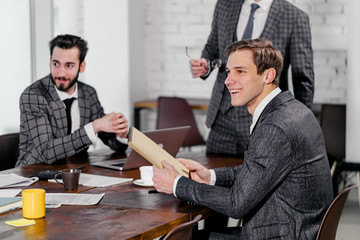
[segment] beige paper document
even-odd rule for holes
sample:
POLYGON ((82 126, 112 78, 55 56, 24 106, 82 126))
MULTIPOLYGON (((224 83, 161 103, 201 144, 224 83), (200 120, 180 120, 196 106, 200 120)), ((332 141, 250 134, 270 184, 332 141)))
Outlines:
POLYGON ((129 136, 128 145, 134 150, 146 159, 156 167, 159 168, 163 168, 161 161, 165 160, 169 163, 172 164, 179 174, 186 177, 189 177, 189 170, 182 164, 152 140, 137 129, 133 127, 131 127, 129 132, 129 136))

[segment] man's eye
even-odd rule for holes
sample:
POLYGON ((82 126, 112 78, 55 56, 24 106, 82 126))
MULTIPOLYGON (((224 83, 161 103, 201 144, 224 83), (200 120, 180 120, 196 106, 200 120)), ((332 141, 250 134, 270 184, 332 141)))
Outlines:
POLYGON ((55 62, 53 62, 53 66, 57 67, 59 64, 55 62))
POLYGON ((67 67, 69 68, 73 68, 74 65, 72 64, 68 64, 67 67))

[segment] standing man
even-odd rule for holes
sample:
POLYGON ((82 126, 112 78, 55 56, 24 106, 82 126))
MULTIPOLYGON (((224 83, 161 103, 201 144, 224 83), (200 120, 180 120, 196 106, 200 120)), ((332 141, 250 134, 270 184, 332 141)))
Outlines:
MULTIPOLYGON (((207 60, 211 61, 218 58, 225 60, 224 51, 229 44, 238 40, 250 38, 259 38, 270 40, 281 53, 284 58, 284 66, 280 78, 279 86, 281 90, 288 90, 288 71, 291 64, 292 78, 295 98, 310 108, 313 100, 314 90, 313 56, 309 20, 308 15, 285 0, 218 0, 214 13, 211 32, 200 59, 190 61, 193 77, 199 77, 206 79, 213 69, 207 67, 207 60)), ((225 69, 226 61, 219 71, 213 90, 207 115, 206 125, 211 129, 207 141, 207 154, 226 154, 242 156, 249 141, 251 118, 245 107, 232 107, 230 101, 230 93, 225 89, 224 81, 226 77, 225 69)))
POLYGON ((121 142, 122 138, 126 138, 128 133, 128 122, 121 113, 112 113, 105 115, 94 88, 77 80, 79 75, 86 69, 85 57, 88 51, 87 42, 78 36, 68 35, 59 35, 50 41, 50 74, 35 82, 25 89, 20 98, 20 131, 19 158, 15 166, 21 166, 39 163, 51 164, 61 159, 87 151, 88 147, 96 140, 97 136, 112 149, 121 153, 125 152, 127 145, 121 142))
MULTIPOLYGON (((260 39, 235 42, 227 50, 229 55, 226 68, 227 76, 225 83, 228 91, 231 95, 231 105, 236 106, 245 106, 253 118, 250 131, 251 135, 248 148, 245 153, 243 165, 232 168, 220 168, 209 170, 195 161, 179 159, 190 171, 191 179, 179 175, 173 166, 164 160, 163 164, 165 168, 161 169, 154 168, 154 186, 159 192, 172 193, 181 200, 196 203, 233 218, 243 218, 243 227, 235 229, 231 233, 241 239, 315 239, 317 231, 324 215, 333 198, 332 183, 323 135, 319 124, 311 110, 301 103, 288 91, 281 91, 278 85, 283 62, 281 54, 269 41, 260 39)), ((230 239, 230 237, 216 235, 213 239, 230 239)))

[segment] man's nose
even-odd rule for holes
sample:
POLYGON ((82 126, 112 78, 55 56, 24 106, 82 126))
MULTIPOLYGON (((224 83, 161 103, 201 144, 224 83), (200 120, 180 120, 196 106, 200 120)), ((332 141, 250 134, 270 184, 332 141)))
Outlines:
POLYGON ((234 82, 232 78, 230 73, 228 73, 226 78, 224 84, 227 86, 232 83, 234 82))
POLYGON ((65 76, 66 71, 65 71, 64 67, 59 67, 58 76, 61 77, 65 76))

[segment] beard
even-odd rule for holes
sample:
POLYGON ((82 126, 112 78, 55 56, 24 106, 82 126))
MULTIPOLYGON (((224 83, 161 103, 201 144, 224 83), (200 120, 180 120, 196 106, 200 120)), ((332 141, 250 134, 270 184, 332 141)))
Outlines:
POLYGON ((50 74, 51 79, 58 90, 66 92, 67 91, 77 83, 78 81, 79 74, 80 70, 78 70, 78 72, 75 78, 71 79, 72 78, 55 77, 54 78, 52 74, 50 74), (57 84, 56 80, 65 80, 70 83, 67 85, 64 83, 57 84))

